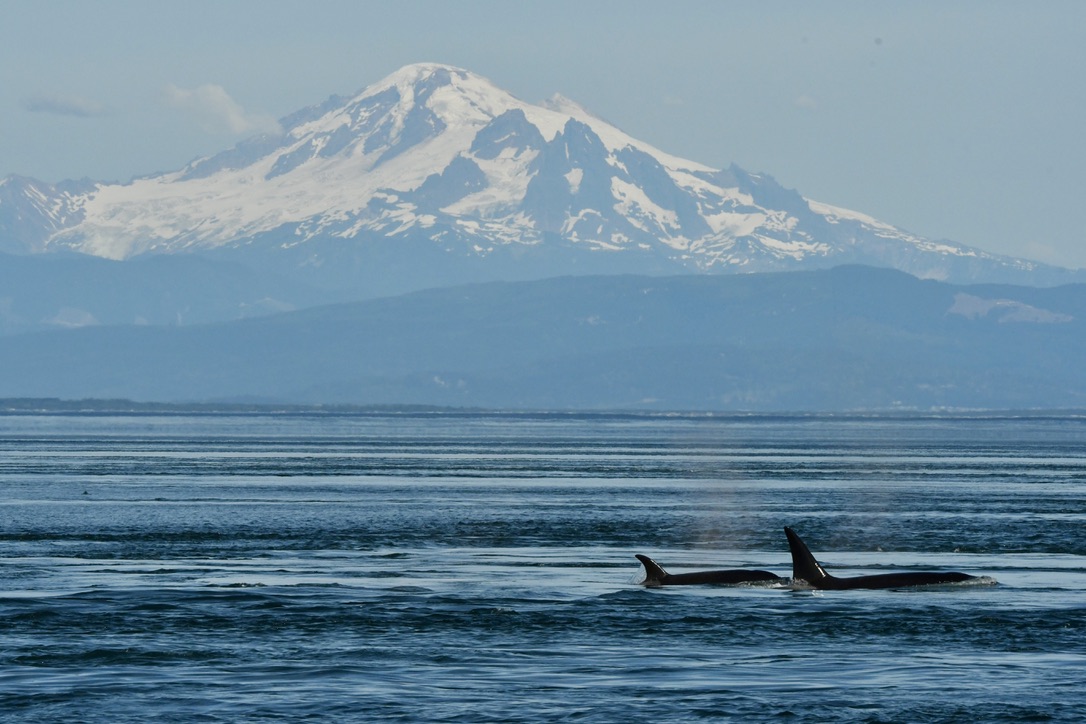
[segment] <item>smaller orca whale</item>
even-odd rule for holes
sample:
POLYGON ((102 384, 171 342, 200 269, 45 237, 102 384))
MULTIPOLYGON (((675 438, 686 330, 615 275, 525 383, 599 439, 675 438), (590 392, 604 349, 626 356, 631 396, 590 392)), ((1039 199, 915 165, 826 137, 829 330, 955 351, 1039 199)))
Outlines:
POLYGON ((831 590, 862 589, 885 589, 953 583, 976 579, 977 577, 958 572, 906 572, 871 575, 846 578, 838 578, 831 575, 819 564, 801 538, 790 527, 784 527, 788 539, 793 563, 793 580, 805 582, 816 589, 831 590))
POLYGON ((651 587, 673 585, 686 585, 713 584, 730 585, 753 582, 779 580, 778 576, 768 571, 739 569, 731 570, 715 570, 676 574, 670 574, 652 559, 642 554, 636 554, 635 557, 644 565, 646 577, 642 584, 651 587))

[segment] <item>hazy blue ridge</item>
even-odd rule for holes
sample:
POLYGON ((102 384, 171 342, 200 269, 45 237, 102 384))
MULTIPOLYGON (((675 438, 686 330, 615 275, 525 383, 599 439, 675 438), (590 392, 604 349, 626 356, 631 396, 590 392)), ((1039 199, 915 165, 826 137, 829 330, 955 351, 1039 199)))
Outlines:
POLYGON ((126 398, 138 401, 259 401, 287 403, 439 405, 563 409, 818 410, 970 408, 1073 408, 1086 404, 1086 376, 1080 367, 1086 351, 1086 285, 1045 289, 1005 286, 956 286, 867 267, 842 267, 835 270, 731 276, 640 276, 566 277, 528 282, 469 285, 215 324, 184 326, 103 326, 8 336, 0 349, 0 397, 126 398))

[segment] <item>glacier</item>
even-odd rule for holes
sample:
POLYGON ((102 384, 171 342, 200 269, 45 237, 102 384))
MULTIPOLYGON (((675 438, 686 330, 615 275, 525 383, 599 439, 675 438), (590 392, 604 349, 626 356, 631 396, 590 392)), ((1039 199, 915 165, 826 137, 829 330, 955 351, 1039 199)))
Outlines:
POLYGON ((412 275, 413 258, 438 266, 455 257, 449 282, 540 277, 550 274, 613 271, 648 273, 700 273, 799 270, 859 263, 898 269, 922 277, 961 282, 1055 283, 1076 280, 1072 272, 944 241, 925 239, 864 214, 808 199, 761 173, 714 168, 667 153, 633 137, 558 94, 542 104, 527 103, 468 70, 435 62, 408 65, 349 97, 336 96, 279 120, 283 132, 256 136, 218 154, 194 160, 182 169, 117 183, 83 181, 52 185, 12 176, 0 182, 0 252, 20 254, 72 252, 115 260, 166 254, 208 254, 289 271, 302 266, 316 284, 403 291, 442 279, 439 267, 412 275), (379 265, 391 261, 389 273, 403 276, 399 287, 373 288, 379 265), (366 270, 353 281, 344 267, 336 270, 336 281, 318 279, 316 270, 339 266, 366 270))

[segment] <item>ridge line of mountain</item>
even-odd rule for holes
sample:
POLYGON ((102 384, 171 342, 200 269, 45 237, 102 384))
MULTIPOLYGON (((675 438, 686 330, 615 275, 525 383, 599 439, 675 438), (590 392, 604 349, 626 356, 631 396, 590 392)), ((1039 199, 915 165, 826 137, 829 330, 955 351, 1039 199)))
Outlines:
POLYGON ((961 282, 992 281, 1047 285, 1085 279, 1082 273, 911 234, 862 213, 811 200, 769 177, 733 166, 719 170, 666 153, 632 137, 571 101, 528 104, 468 70, 434 63, 409 65, 350 96, 336 96, 283 118, 284 133, 254 137, 176 171, 145 176, 123 184, 82 181, 48 184, 12 175, 0 181, 0 253, 43 254, 71 251, 114 259, 192 254, 234 261, 333 293, 353 290, 358 298, 463 281, 617 270, 638 273, 723 273, 823 268, 849 262, 891 267, 922 277, 961 282))
POLYGON ((1006 409, 1065 409, 1086 407, 1086 377, 1079 362, 1086 357, 1086 284, 1047 288, 1004 285, 952 285, 873 267, 851 266, 797 273, 653 276, 636 275, 568 276, 525 282, 494 282, 433 289, 360 302, 337 304, 242 320, 191 325, 113 325, 19 334, 0 347, 0 397, 115 398, 176 403, 234 401, 281 405, 415 405, 468 408, 751 412, 1006 409))

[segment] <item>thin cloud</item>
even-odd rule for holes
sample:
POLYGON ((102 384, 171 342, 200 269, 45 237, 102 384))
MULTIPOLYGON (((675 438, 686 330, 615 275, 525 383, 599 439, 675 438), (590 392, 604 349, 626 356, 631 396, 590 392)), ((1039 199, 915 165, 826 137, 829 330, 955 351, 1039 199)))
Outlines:
POLYGON ((23 103, 25 110, 37 113, 45 113, 64 116, 86 118, 103 115, 105 110, 103 105, 94 100, 79 96, 39 95, 25 99, 23 103))
POLYGON ((166 100, 170 105, 194 116, 205 131, 212 133, 226 131, 236 134, 251 133, 281 133, 282 129, 277 120, 267 115, 248 112, 228 94, 224 88, 216 84, 206 84, 190 90, 171 85, 166 87, 166 100))
POLYGON ((795 107, 805 110, 812 111, 817 110, 818 106, 817 100, 813 97, 806 94, 802 94, 795 99, 794 102, 795 107))

